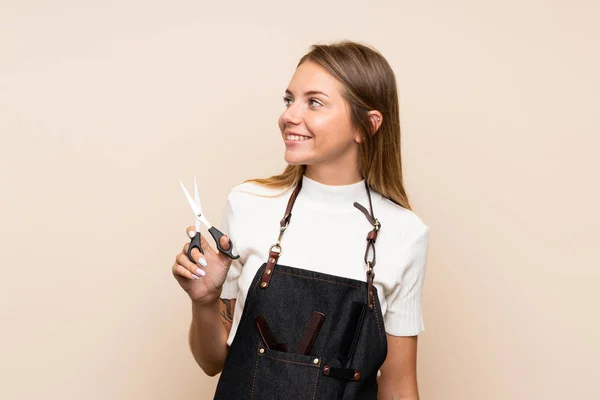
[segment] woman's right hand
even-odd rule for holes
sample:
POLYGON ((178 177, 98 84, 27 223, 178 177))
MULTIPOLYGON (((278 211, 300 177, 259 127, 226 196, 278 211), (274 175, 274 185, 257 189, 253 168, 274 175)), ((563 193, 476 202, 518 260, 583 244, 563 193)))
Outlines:
MULTIPOLYGON (((226 255, 214 249, 202 234, 201 239, 201 245, 204 252, 204 256, 197 248, 192 249, 191 255, 195 262, 193 262, 188 258, 187 253, 189 246, 189 242, 185 244, 182 251, 176 257, 176 261, 172 268, 173 275, 181 286, 190 297, 192 301, 200 304, 213 302, 219 299, 221 294, 223 285, 232 262, 232 259, 226 255)), ((225 250, 229 250, 229 238, 225 235, 220 238, 220 246, 225 250)), ((191 238, 196 235, 195 227, 191 226, 186 229, 187 234, 191 238)))

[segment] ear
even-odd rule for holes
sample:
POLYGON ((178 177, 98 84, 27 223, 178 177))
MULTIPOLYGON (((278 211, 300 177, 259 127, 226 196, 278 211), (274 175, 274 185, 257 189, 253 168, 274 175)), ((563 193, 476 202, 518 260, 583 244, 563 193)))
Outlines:
POLYGON ((357 130, 357 132, 355 132, 354 137, 354 141, 357 143, 361 143, 362 141, 362 139, 360 134, 357 130))
POLYGON ((368 112, 369 119, 371 123, 372 129, 372 134, 374 134, 378 131, 380 127, 383 122, 383 118, 382 114, 378 111, 377 110, 373 110, 368 112))

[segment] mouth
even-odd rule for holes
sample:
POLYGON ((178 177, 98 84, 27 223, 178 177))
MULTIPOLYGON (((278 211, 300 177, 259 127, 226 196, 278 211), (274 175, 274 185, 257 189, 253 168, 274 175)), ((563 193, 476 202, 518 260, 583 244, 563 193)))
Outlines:
POLYGON ((307 141, 313 138, 310 137, 305 135, 302 135, 291 132, 289 133, 284 133, 283 136, 285 141, 288 142, 300 142, 307 141))

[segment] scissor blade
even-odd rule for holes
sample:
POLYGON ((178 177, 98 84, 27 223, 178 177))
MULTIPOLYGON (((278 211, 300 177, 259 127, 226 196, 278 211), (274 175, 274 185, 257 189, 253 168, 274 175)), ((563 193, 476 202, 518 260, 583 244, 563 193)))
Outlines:
POLYGON ((206 218, 202 215, 201 215, 197 220, 201 221, 209 230, 212 226, 206 218))
MULTIPOLYGON (((196 178, 194 175, 194 201, 200 210, 199 213, 202 214, 202 211, 200 201, 199 193, 196 178)), ((200 222, 199 218, 196 218, 196 222, 195 226, 196 232, 199 232, 200 228, 200 222)))
POLYGON ((200 208, 195 202, 181 181, 179 181, 180 184, 191 207, 197 219, 202 215, 201 212, 200 208))

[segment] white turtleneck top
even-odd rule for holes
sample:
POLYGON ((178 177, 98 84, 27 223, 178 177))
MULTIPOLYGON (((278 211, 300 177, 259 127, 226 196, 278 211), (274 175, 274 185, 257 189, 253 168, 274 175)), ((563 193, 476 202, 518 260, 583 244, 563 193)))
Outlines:
MULTIPOLYGON (((293 208, 291 220, 281 239, 282 252, 278 264, 366 281, 366 266, 364 258, 367 243, 366 236, 373 228, 363 213, 352 204, 356 201, 369 210, 369 202, 364 181, 349 185, 333 186, 322 184, 303 175, 302 187, 293 208)), ((402 336, 418 335, 424 328, 421 301, 427 256, 429 227, 413 212, 394 203, 371 189, 374 216, 382 223, 376 243, 376 259, 374 284, 377 289, 386 331, 389 335, 402 336)), ((230 237, 240 257, 232 263, 221 295, 222 299, 237 299, 233 316, 233 324, 227 343, 231 345, 241 317, 249 287, 257 271, 267 260, 270 247, 276 242, 279 233, 280 221, 283 217, 293 188, 287 190, 268 188, 248 181, 234 187, 229 194, 220 229, 230 237)))

